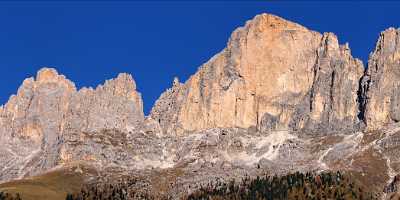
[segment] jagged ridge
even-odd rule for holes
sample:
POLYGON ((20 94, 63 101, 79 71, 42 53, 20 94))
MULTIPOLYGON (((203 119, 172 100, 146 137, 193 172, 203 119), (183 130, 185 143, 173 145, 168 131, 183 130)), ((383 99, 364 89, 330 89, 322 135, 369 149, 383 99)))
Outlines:
POLYGON ((121 74, 115 79, 106 81, 104 85, 100 85, 96 89, 86 88, 77 91, 75 85, 63 76, 58 74, 55 69, 43 68, 37 73, 36 80, 30 77, 24 81, 17 94, 11 97, 9 101, 0 112, 0 149, 2 162, 2 179, 19 177, 44 171, 66 162, 91 159, 91 154, 100 153, 96 148, 77 148, 77 144, 85 140, 84 133, 100 132, 104 129, 114 129, 122 131, 134 129, 142 123, 144 119, 141 96, 136 90, 136 86, 131 76, 127 74, 121 74))

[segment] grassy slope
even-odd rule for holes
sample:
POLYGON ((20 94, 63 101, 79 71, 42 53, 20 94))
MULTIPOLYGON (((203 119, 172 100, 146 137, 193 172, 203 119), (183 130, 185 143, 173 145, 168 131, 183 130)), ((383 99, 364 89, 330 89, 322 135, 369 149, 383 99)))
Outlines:
POLYGON ((82 173, 77 173, 72 170, 68 169, 62 169, 47 173, 42 175, 29 178, 21 180, 17 180, 1 184, 0 185, 0 191, 3 191, 14 194, 19 193, 24 200, 65 200, 66 194, 79 191, 83 185, 85 177, 82 173))

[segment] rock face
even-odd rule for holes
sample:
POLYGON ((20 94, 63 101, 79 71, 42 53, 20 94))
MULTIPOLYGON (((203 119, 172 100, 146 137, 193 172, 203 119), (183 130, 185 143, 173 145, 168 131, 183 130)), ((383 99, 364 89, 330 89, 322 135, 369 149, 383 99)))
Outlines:
POLYGON ((359 81, 363 73, 363 66, 361 62, 351 56, 348 45, 339 45, 336 36, 331 33, 320 34, 309 30, 299 25, 272 15, 262 14, 247 22, 245 26, 234 31, 225 49, 205 64, 184 84, 176 84, 162 95, 151 112, 151 117, 159 121, 165 132, 173 132, 182 133, 186 131, 196 131, 216 127, 232 127, 249 128, 253 127, 259 130, 275 130, 280 129, 289 130, 314 129, 323 127, 327 130, 338 128, 353 128, 358 122, 358 113, 357 94, 359 81))
POLYGON ((374 51, 370 56, 367 70, 362 82, 363 93, 362 100, 365 107, 364 114, 364 119, 369 129, 378 129, 386 124, 400 121, 400 29, 389 28, 381 33, 374 51))
POLYGON ((130 75, 126 74, 121 74, 115 79, 106 81, 104 85, 100 85, 94 90, 90 88, 84 88, 74 94, 70 100, 70 105, 65 115, 65 122, 63 126, 64 145, 61 150, 61 161, 65 162, 83 159, 93 158, 91 152, 95 153, 99 153, 95 148, 90 150, 82 146, 82 149, 77 148, 77 144, 89 138, 84 137, 84 133, 94 133, 113 129, 122 132, 127 132, 140 126, 144 119, 142 97, 136 90, 136 84, 130 75))
MULTIPOLYGON (((38 72, 36 79, 30 78, 26 79, 18 91, 17 95, 11 97, 8 103, 1 109, 0 128, 0 156, 5 159, 0 163, 7 168, 2 170, 3 175, 12 176, 24 176, 27 172, 32 173, 51 168, 70 159, 69 155, 73 152, 79 151, 79 149, 71 149, 68 145, 70 141, 79 140, 79 136, 84 132, 99 132, 104 129, 114 129, 123 131, 138 127, 144 119, 141 96, 136 90, 136 86, 131 76, 126 74, 120 74, 116 79, 108 81, 94 90, 85 88, 77 91, 75 85, 63 76, 58 74, 55 69, 44 68, 38 72)), ((85 156, 90 156, 91 153, 98 151, 97 149, 90 149, 85 152, 85 156)), ((75 156, 75 160, 84 159, 75 156)))
POLYGON ((73 83, 68 80, 63 76, 58 74, 54 69, 48 69, 46 68, 39 71, 35 80, 31 78, 26 79, 18 91, 17 95, 11 97, 9 101, 5 106, 1 116, 1 120, 2 124, 0 134, 0 140, 2 145, 1 150, 5 158, 2 163, 9 168, 2 173, 11 176, 18 174, 22 171, 26 172, 32 170, 31 168, 47 169, 53 167, 57 164, 60 138, 62 134, 61 126, 63 119, 63 114, 68 110, 69 100, 76 89, 73 83), (41 154, 46 156, 46 158, 39 156, 41 154))

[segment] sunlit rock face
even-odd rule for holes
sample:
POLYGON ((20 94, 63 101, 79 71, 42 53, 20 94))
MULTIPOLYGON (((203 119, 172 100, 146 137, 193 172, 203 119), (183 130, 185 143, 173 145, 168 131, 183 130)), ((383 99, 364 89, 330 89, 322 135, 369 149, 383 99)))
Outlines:
POLYGON ((138 128, 144 119, 141 95, 136 90, 135 82, 129 74, 120 74, 116 79, 110 80, 94 89, 85 88, 77 91, 75 85, 64 76, 58 74, 55 69, 43 68, 37 74, 36 79, 28 78, 23 82, 16 95, 12 96, 0 111, 1 116, 0 121, 0 145, 1 166, 3 166, 2 177, 12 177, 21 176, 51 168, 66 161, 84 159, 100 151, 94 148, 89 148, 85 150, 69 146, 70 142, 79 140, 79 135, 86 132, 97 132, 107 129, 124 130, 138 128), (82 157, 72 157, 78 153, 82 157))
POLYGON ((44 68, 37 73, 36 80, 32 78, 26 79, 18 90, 17 94, 11 97, 9 101, 5 104, 1 117, 2 124, 0 134, 0 141, 1 145, 0 150, 4 156, 0 166, 4 166, 7 170, 2 172, 6 176, 22 176, 26 173, 31 172, 32 168, 45 169, 53 167, 57 164, 60 138, 62 134, 62 125, 64 121, 64 113, 67 112, 71 97, 76 91, 74 84, 63 76, 58 74, 54 69, 44 68))
POLYGON ((99 85, 96 89, 84 88, 78 91, 70 100, 70 106, 65 116, 64 133, 64 137, 65 143, 61 150, 61 161, 65 162, 83 159, 86 160, 99 160, 98 156, 94 156, 102 153, 95 148, 91 147, 85 147, 84 143, 95 138, 90 136, 95 133, 107 130, 114 130, 117 132, 127 132, 140 126, 144 119, 142 97, 136 90, 136 84, 130 74, 119 74, 117 78, 105 81, 104 85, 99 85))
POLYGON ((348 45, 339 45, 336 36, 331 33, 321 34, 307 29, 299 25, 269 14, 262 14, 247 22, 245 26, 237 29, 233 32, 225 49, 199 68, 198 72, 183 84, 176 84, 162 95, 154 107, 151 113, 152 118, 159 121, 165 132, 180 133, 187 131, 194 131, 217 127, 232 127, 249 128, 253 127, 259 130, 292 130, 324 128, 328 130, 343 129, 353 129, 358 123, 358 113, 357 94, 359 81, 363 73, 363 66, 360 61, 352 57, 348 45))
POLYGON ((389 28, 381 33, 374 51, 370 56, 367 71, 362 83, 363 93, 362 100, 365 107, 364 114, 365 121, 369 129, 378 129, 387 124, 400 121, 400 29, 389 28))

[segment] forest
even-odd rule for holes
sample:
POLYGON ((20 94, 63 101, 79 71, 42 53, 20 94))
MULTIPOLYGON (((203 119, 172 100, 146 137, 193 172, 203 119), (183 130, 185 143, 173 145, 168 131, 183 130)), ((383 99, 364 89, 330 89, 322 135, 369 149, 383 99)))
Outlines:
POLYGON ((228 199, 239 200, 270 200, 275 199, 279 200, 288 199, 298 200, 309 199, 332 199, 336 200, 359 199, 375 199, 372 193, 368 192, 358 185, 348 176, 339 172, 326 172, 318 174, 295 172, 297 173, 288 174, 280 177, 276 176, 268 176, 252 178, 247 177, 241 180, 243 181, 237 183, 233 180, 228 183, 223 183, 219 182, 210 184, 187 196, 187 200, 197 200, 214 199, 223 200, 228 199))
MULTIPOLYGON (((231 180, 227 182, 217 181, 211 182, 205 185, 201 185, 198 189, 191 193, 183 195, 182 200, 276 200, 282 200, 286 199, 295 200, 303 200, 308 199, 312 200, 323 199, 342 200, 355 199, 364 200, 377 199, 374 195, 363 188, 354 182, 349 174, 338 172, 325 172, 317 174, 308 172, 304 173, 297 172, 278 177, 266 175, 261 177, 247 177, 243 178, 239 181, 231 180)), ((134 180, 122 181, 116 184, 98 184, 83 188, 79 193, 67 195, 66 200, 112 200, 143 199, 155 199, 149 194, 137 193, 129 189, 130 185, 134 184, 134 180)), ((169 196, 164 199, 171 199, 169 196)))
POLYGON ((15 194, 10 194, 6 192, 0 191, 0 200, 22 200, 20 196, 20 194, 18 194, 18 193, 14 195, 15 194))

